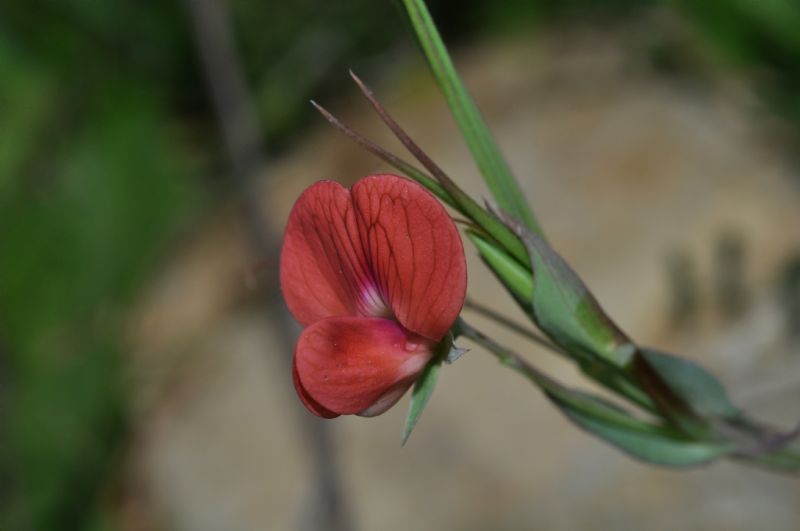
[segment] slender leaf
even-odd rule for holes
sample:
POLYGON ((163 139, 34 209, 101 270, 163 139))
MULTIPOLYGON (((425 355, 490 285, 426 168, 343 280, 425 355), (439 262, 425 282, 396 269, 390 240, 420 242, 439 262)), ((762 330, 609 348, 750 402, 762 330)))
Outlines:
POLYGON ((441 366, 441 356, 436 355, 427 365, 413 387, 410 403, 409 411, 407 415, 402 435, 402 445, 405 445, 420 417, 432 394, 436 384, 441 366))
POLYGON ((529 229, 542 236, 542 232, 517 182, 494 140, 483 118, 456 71, 445 46, 423 0, 402 0, 417 38, 434 76, 447 102, 485 181, 498 204, 516 217, 522 220, 529 229))

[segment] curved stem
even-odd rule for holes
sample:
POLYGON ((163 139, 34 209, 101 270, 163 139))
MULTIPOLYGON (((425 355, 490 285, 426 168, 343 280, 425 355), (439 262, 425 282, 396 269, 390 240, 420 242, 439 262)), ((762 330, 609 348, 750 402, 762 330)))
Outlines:
MULTIPOLYGON (((533 366, 517 353, 501 345, 460 318, 458 330, 460 334, 476 342, 491 352, 501 363, 521 373, 545 391, 553 393, 558 393, 564 390, 563 386, 533 366)), ((581 370, 592 379, 631 403, 650 413, 657 413, 657 409, 649 397, 622 375, 614 374, 608 375, 597 367, 581 366, 581 370)), ((539 344, 567 358, 572 359, 566 351, 551 343, 545 338, 531 331, 525 327, 478 303, 468 300, 465 306, 493 319, 502 324, 535 341, 539 344)))
POLYGON ((546 337, 517 322, 489 307, 475 301, 475 300, 467 296, 464 307, 492 320, 497 323, 547 349, 568 359, 572 359, 568 353, 553 343, 546 337))
POLYGON ((498 343, 460 318, 458 325, 458 331, 463 336, 482 346, 499 360, 503 364, 517 371, 527 378, 543 391, 549 398, 564 402, 577 409, 596 418, 643 432, 663 432, 665 427, 640 420, 619 409, 612 407, 585 394, 568 388, 535 367, 514 351, 498 343))
POLYGON ((469 339, 482 346, 489 352, 495 356, 501 363, 517 371, 532 381, 544 391, 557 393, 563 390, 563 386, 539 370, 518 354, 512 350, 499 344, 485 334, 473 327, 462 319, 459 319, 458 328, 459 334, 469 339))

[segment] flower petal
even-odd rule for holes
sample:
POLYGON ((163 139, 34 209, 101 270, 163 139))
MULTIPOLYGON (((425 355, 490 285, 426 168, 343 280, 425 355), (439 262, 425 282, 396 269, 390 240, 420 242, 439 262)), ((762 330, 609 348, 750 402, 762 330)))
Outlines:
POLYGON ((293 380, 296 391, 303 405, 312 413, 320 417, 329 419, 334 418, 340 415, 323 407, 313 399, 303 387, 300 381, 295 361, 293 359, 293 380))
POLYGON ((363 179, 354 185, 351 193, 361 244, 378 290, 396 318, 405 328, 434 341, 439 341, 451 327, 463 306, 467 283, 466 265, 463 246, 454 223, 442 205, 420 185, 401 177, 390 175, 375 175, 363 179))
POLYGON ((307 189, 295 204, 288 222, 281 257, 281 285, 290 311, 305 326, 327 317, 350 315, 354 316, 395 317, 406 329, 438 342, 453 324, 463 304, 466 290, 466 266, 462 244, 454 224, 442 205, 418 184, 395 175, 374 175, 361 180, 353 188, 352 193, 337 183, 324 180, 307 189))
POLYGON ((325 317, 351 315, 367 315, 373 311, 371 295, 376 295, 361 245, 357 238, 358 232, 348 190, 339 184, 331 181, 321 181, 308 188, 295 203, 288 221, 281 253, 280 274, 284 297, 291 312, 301 324, 307 325, 325 317))
POLYGON ((337 414, 361 414, 368 416, 380 414, 392 406, 413 383, 432 356, 432 343, 406 330, 395 322, 387 319, 354 317, 333 317, 318 321, 304 330, 295 348, 296 387, 307 394, 300 397, 314 414, 323 410, 337 414))

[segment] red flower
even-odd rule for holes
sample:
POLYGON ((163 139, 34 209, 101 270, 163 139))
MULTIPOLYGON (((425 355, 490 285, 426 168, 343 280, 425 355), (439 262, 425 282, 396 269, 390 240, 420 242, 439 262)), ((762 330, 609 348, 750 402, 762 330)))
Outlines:
POLYGON ((464 302, 466 286, 466 265, 461 241, 454 224, 441 204, 418 184, 394 175, 373 175, 360 180, 349 190, 335 182, 321 181, 308 188, 297 201, 289 217, 281 255, 281 285, 289 310, 305 328, 295 347, 293 366, 295 388, 304 405, 317 416, 331 418, 344 414, 375 416, 391 408, 415 381, 454 322, 464 302))

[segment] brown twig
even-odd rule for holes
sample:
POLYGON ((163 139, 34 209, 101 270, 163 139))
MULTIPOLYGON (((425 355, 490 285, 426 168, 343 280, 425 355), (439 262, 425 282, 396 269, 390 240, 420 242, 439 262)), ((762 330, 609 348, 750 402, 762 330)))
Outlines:
MULTIPOLYGON (((241 194, 242 221, 255 256, 267 257, 276 262, 266 269, 276 272, 279 240, 274 231, 270 231, 252 191, 252 175, 265 163, 264 139, 256 120, 257 113, 234 42, 229 12, 224 0, 185 0, 185 6, 192 24, 198 55, 202 63, 231 169, 231 178, 241 194)), ((300 415, 297 420, 308 434, 317 476, 312 497, 312 509, 305 515, 304 528, 348 531, 352 526, 344 501, 332 436, 327 425, 298 408, 300 415)), ((267 319, 277 324, 275 328, 286 369, 286 375, 290 374, 289 356, 296 338, 292 332, 295 327, 279 296, 277 272, 271 283, 274 288, 267 290, 264 303, 267 319)))
POLYGON ((351 76, 361 91, 368 100, 380 117, 398 139, 411 154, 447 189, 455 184, 452 180, 410 137, 393 118, 383 106, 375 97, 372 91, 354 72, 350 71, 351 76))
POLYGON ((326 109, 311 99, 311 104, 320 112, 327 121, 357 144, 376 156, 422 184, 450 206, 456 208, 456 205, 448 194, 437 181, 432 178, 419 169, 370 140, 343 123, 326 109))
POLYGON ((312 99, 310 103, 322 114, 324 118, 341 132, 362 147, 391 165, 410 173, 416 172, 424 175, 424 173, 409 163, 373 142, 343 123, 325 108, 312 99))

